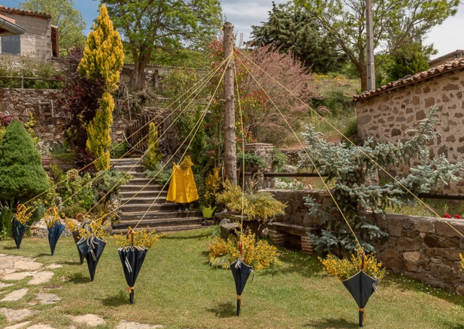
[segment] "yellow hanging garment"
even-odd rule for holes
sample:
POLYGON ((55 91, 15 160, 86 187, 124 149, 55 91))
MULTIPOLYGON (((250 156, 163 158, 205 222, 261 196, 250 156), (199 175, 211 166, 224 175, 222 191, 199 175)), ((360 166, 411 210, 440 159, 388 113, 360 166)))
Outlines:
POLYGON ((169 187, 167 196, 166 201, 170 201, 178 203, 189 203, 199 199, 199 197, 193 175, 193 173, 190 166, 184 169, 180 166, 175 164, 173 166, 173 173, 169 187))

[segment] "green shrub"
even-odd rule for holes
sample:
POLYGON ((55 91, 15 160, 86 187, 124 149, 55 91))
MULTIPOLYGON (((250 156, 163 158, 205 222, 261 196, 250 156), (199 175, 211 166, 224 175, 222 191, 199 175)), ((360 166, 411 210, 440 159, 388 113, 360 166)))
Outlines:
POLYGON ((99 178, 94 182, 97 194, 99 195, 103 194, 108 201, 113 195, 118 193, 120 186, 128 183, 132 176, 126 172, 121 172, 112 170, 110 171, 100 172, 96 174, 99 178))
MULTIPOLYGON (((261 157, 253 153, 245 153, 244 157, 245 165, 245 170, 258 169, 262 170, 266 168, 267 164, 265 160, 261 157)), ((238 151, 237 156, 237 169, 242 169, 243 167, 243 153, 238 151)))
POLYGON ((145 156, 145 166, 150 170, 154 170, 156 166, 159 162, 161 160, 162 156, 159 150, 159 145, 157 129, 154 123, 152 121, 149 125, 149 135, 148 148, 147 152, 145 156))
POLYGON ((110 154, 110 158, 113 159, 121 158, 127 151, 129 147, 127 142, 120 143, 116 142, 113 142, 111 145, 110 154))
POLYGON ((283 170, 288 163, 288 156, 278 149, 276 148, 274 148, 274 152, 273 167, 275 172, 279 172, 283 170))
POLYGON ((81 213, 81 214, 85 214, 87 211, 87 209, 83 208, 83 207, 76 203, 77 204, 71 204, 63 208, 63 212, 67 218, 76 218, 77 215, 81 213))
POLYGON ((13 215, 13 210, 12 212, 11 208, 5 207, 0 206, 0 240, 5 239, 11 237, 11 223, 13 215))
POLYGON ((162 170, 163 166, 163 164, 159 162, 155 167, 154 170, 149 170, 145 172, 146 178, 150 178, 150 179, 156 176, 157 177, 153 180, 157 183, 161 185, 164 185, 170 182, 172 174, 172 168, 166 170, 162 170))
POLYGON ((12 121, 8 127, 2 140, 0 146, 0 199, 7 200, 14 199, 24 201, 29 199, 41 193, 49 188, 49 184, 47 180, 47 176, 41 164, 41 156, 27 132, 19 121, 12 121))
POLYGON ((91 177, 89 173, 87 173, 81 177, 77 169, 70 169, 62 179, 62 184, 60 185, 59 192, 63 200, 63 204, 65 207, 69 206, 73 204, 77 204, 88 211, 94 203, 96 198, 91 183, 90 184, 91 177))

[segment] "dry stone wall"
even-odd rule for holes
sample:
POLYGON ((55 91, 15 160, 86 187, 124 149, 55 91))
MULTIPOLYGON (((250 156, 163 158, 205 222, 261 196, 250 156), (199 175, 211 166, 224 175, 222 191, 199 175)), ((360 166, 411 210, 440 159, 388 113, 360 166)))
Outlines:
MULTIPOLYGON (((432 157, 443 153, 452 162, 460 161, 464 153, 464 131, 462 127, 464 123, 464 70, 457 70, 450 73, 445 74, 391 91, 386 92, 357 102, 356 108, 358 120, 358 137, 362 140, 372 137, 375 142, 390 142, 395 143, 399 140, 405 141, 407 137, 404 133, 409 129, 414 128, 418 121, 425 118, 430 107, 434 105, 438 106, 438 115, 442 124, 437 128, 442 137, 437 138, 430 147, 432 157)), ((450 193, 464 193, 464 179, 459 182, 445 187, 441 190, 450 193)), ((408 168, 390 168, 395 174, 404 174, 408 168)))
MULTIPOLYGON (((464 233, 464 220, 453 219, 445 222, 444 219, 393 214, 386 214, 385 218, 379 215, 366 214, 368 220, 377 225, 390 235, 386 238, 374 244, 378 253, 379 260, 394 273, 402 273, 407 276, 449 291, 464 294, 464 277, 459 265, 459 253, 464 254, 464 238, 460 235, 464 233)), ((321 228, 321 219, 309 216, 307 207, 303 198, 309 195, 325 208, 331 204, 330 195, 325 191, 302 191, 268 190, 278 200, 287 203, 286 214, 276 218, 276 222, 302 226, 309 228, 321 228)))

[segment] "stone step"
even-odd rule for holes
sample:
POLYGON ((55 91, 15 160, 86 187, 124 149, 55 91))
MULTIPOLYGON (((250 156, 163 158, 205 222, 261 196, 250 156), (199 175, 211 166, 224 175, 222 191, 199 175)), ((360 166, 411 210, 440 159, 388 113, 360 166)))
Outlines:
POLYGON ((157 228, 169 226, 169 227, 191 225, 196 225, 200 224, 204 219, 200 217, 187 217, 183 218, 176 218, 154 219, 145 219, 145 217, 142 221, 136 220, 123 220, 113 223, 113 229, 126 229, 130 227, 134 228, 138 224, 137 228, 144 228, 148 227, 157 229, 157 228))
POLYGON ((126 212, 143 212, 148 210, 153 211, 175 211, 176 209, 176 205, 172 203, 168 203, 164 202, 166 203, 156 203, 152 205, 150 204, 132 204, 122 205, 121 204, 120 209, 123 213, 126 212))
POLYGON ((148 178, 135 178, 131 179, 128 185, 138 185, 142 186, 147 184, 152 185, 156 185, 155 181, 148 178))
POLYGON ((136 158, 125 158, 115 159, 111 159, 110 163, 115 166, 126 165, 132 165, 136 163, 142 164, 143 161, 142 161, 140 157, 136 158))
POLYGON ((152 192, 161 191, 163 187, 162 185, 153 184, 150 184, 145 187, 142 185, 129 184, 127 185, 122 185, 120 189, 120 193, 131 192, 137 192, 139 191, 144 192, 142 191, 148 192, 148 191, 152 192))
POLYGON ((186 213, 174 211, 151 211, 145 214, 145 211, 135 211, 133 212, 123 212, 121 217, 121 221, 132 220, 140 220, 144 216, 144 220, 158 220, 170 218, 182 219, 183 218, 189 218, 202 217, 201 211, 190 211, 186 213))
POLYGON ((145 178, 145 172, 141 171, 130 171, 126 173, 130 174, 133 178, 145 178))
POLYGON ((141 191, 140 192, 140 188, 136 191, 128 191, 120 192, 120 197, 124 199, 128 199, 134 197, 135 195, 135 199, 142 198, 149 198, 153 199, 157 197, 166 199, 167 195, 167 191, 154 191, 145 189, 141 191))
POLYGON ((146 204, 144 205, 158 204, 162 204, 166 203, 166 198, 167 192, 161 192, 166 194, 160 195, 158 198, 156 194, 154 197, 143 197, 139 194, 133 198, 123 198, 121 201, 121 205, 146 204))
POLYGON ((143 165, 137 164, 133 164, 131 165, 117 165, 113 166, 114 170, 119 171, 128 172, 130 171, 143 172, 147 170, 143 165))
MULTIPOLYGON (((206 227, 199 224, 193 224, 195 225, 191 225, 171 226, 164 226, 158 227, 156 228, 156 232, 161 233, 184 231, 200 229, 204 228, 206 227)), ((112 234, 126 234, 128 230, 126 229, 116 229, 118 230, 113 230, 112 234)))

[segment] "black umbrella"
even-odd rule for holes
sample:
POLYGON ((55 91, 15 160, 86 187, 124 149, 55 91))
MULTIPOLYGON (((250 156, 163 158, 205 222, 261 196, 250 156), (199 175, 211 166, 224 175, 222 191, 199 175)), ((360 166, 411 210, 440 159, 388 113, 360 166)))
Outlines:
POLYGON ((365 313, 364 309, 370 297, 376 289, 378 283, 378 279, 375 279, 366 274, 363 270, 361 270, 350 278, 343 281, 344 285, 352 295, 359 307, 359 326, 362 327, 365 320, 365 313))
POLYGON ((80 259, 80 264, 83 264, 84 260, 84 256, 81 252, 77 244, 79 241, 79 231, 73 231, 72 234, 74 240, 76 244, 80 259))
POLYGON ((17 247, 19 250, 22 239, 26 231, 26 226, 27 225, 23 224, 16 219, 16 217, 13 217, 11 228, 13 238, 14 238, 17 247))
POLYGON ((101 255, 106 245, 106 242, 96 237, 90 237, 85 239, 81 239, 77 244, 78 248, 87 261, 89 271, 92 282, 93 281, 97 265, 101 255))
POLYGON ((57 221, 56 220, 53 227, 49 228, 48 229, 48 238, 51 251, 51 254, 54 255, 54 253, 57 242, 65 228, 65 226, 61 223, 57 221))
POLYGON ((148 250, 147 248, 128 247, 118 248, 118 251, 122 265, 126 281, 129 287, 127 288, 130 294, 130 302, 132 305, 134 298, 134 286, 148 250))
POLYGON ((244 263, 239 259, 230 265, 234 279, 236 287, 237 299, 237 316, 241 315, 240 314, 241 299, 241 295, 244 289, 246 283, 251 273, 253 268, 244 263))

